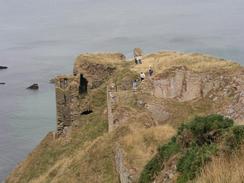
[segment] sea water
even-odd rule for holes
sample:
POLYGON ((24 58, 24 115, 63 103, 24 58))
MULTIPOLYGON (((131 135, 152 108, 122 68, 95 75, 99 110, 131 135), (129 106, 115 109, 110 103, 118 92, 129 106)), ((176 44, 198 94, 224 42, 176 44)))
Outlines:
POLYGON ((39 1, 27 0, 0 0, 0 65, 7 65, 9 69, 0 71, 0 82, 6 82, 6 85, 0 85, 0 183, 17 164, 24 159, 48 132, 55 129, 55 99, 54 86, 49 83, 50 79, 59 74, 71 73, 75 58, 79 53, 99 51, 116 51, 124 53, 128 57, 132 56, 133 47, 141 47, 145 53, 162 50, 173 50, 193 52, 201 52, 229 59, 235 60, 244 65, 244 0, 155 0, 122 0, 43 0, 39 1), (37 83, 41 86, 39 91, 31 91, 24 89, 33 83, 37 83))

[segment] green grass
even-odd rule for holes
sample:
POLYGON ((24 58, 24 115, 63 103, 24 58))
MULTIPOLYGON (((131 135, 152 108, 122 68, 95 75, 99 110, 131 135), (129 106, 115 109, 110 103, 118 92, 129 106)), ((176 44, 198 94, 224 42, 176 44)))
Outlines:
POLYGON ((155 175, 161 170, 163 162, 169 158, 171 156, 179 151, 179 145, 176 143, 175 138, 172 138, 170 142, 169 143, 158 148, 158 154, 155 155, 149 162, 145 167, 140 177, 139 182, 142 183, 147 183, 153 181, 155 175))
POLYGON ((237 149, 241 146, 240 145, 244 143, 244 125, 239 125, 241 126, 235 126, 229 130, 230 132, 226 134, 225 140, 225 144, 224 149, 228 152, 232 152, 234 148, 235 149, 237 149))
POLYGON ((177 164, 177 171, 181 173, 177 180, 177 183, 184 183, 188 181, 188 180, 192 180, 198 173, 200 173, 201 168, 206 162, 210 160, 211 156, 217 152, 217 146, 214 144, 210 145, 203 145, 202 147, 196 146, 194 146, 188 149, 184 156, 180 159, 179 160, 177 164))

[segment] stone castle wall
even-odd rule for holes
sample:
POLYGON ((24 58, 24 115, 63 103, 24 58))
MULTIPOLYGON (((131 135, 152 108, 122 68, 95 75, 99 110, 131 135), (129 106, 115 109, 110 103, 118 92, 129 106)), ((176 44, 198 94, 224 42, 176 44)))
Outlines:
POLYGON ((123 150, 120 146, 121 145, 117 144, 115 150, 115 159, 116 169, 119 175, 120 182, 123 183, 132 183, 133 181, 132 182, 132 177, 129 172, 129 171, 125 165, 123 150))
POLYGON ((56 90, 56 100, 57 120, 57 135, 59 136, 63 134, 65 134, 66 130, 76 121, 79 119, 79 80, 77 77, 71 76, 61 76, 56 78, 55 88, 56 90))

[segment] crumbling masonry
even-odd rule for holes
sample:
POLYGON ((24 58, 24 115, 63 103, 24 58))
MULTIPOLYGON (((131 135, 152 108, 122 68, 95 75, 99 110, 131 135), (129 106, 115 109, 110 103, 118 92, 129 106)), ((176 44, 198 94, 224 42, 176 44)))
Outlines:
MULTIPOLYGON (((72 76, 60 76, 56 78, 56 99, 57 119, 57 135, 59 136, 65 134, 70 126, 78 120, 80 115, 79 112, 79 99, 80 95, 79 91, 81 90, 80 83, 80 77, 72 76)), ((86 89, 86 86, 82 87, 86 89)))

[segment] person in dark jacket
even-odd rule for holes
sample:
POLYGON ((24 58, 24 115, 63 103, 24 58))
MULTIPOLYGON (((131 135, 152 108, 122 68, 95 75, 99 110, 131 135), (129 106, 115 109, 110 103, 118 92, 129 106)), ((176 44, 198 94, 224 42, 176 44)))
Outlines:
POLYGON ((153 70, 151 66, 149 66, 149 68, 148 72, 150 77, 152 76, 154 71, 153 70))

